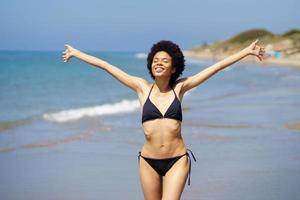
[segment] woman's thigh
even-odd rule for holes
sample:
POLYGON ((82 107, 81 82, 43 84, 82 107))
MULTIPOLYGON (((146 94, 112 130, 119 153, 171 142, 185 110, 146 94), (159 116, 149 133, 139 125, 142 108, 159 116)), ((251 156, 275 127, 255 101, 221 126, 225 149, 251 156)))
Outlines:
POLYGON ((164 178, 163 185, 163 194, 162 199, 164 200, 170 199, 175 200, 179 200, 182 193, 188 176, 189 168, 189 160, 188 156, 184 156, 178 160, 167 173, 164 178))
POLYGON ((162 196, 162 180, 161 178, 153 168, 141 157, 140 156, 139 163, 139 171, 141 184, 143 191, 145 200, 161 200, 162 196))

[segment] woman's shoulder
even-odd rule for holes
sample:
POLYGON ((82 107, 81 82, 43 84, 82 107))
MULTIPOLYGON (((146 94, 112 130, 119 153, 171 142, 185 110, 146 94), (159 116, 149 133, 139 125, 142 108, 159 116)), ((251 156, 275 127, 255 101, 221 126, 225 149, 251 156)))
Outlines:
POLYGON ((184 82, 187 78, 179 78, 181 79, 176 80, 173 86, 174 89, 176 90, 180 90, 181 89, 184 82))
POLYGON ((183 95, 182 88, 185 80, 187 79, 185 78, 181 78, 179 79, 174 83, 173 88, 176 94, 179 98, 181 101, 183 97, 183 95))
POLYGON ((148 93, 153 85, 153 83, 146 81, 148 80, 142 79, 139 81, 140 86, 139 89, 140 87, 140 91, 143 95, 144 94, 148 93))

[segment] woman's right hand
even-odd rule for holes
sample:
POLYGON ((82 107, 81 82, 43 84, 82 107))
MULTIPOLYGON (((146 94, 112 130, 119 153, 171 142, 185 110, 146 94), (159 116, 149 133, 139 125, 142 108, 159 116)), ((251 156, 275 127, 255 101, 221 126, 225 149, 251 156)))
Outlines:
POLYGON ((71 46, 67 44, 65 46, 66 49, 63 53, 63 60, 64 62, 68 62, 69 59, 74 56, 74 54, 76 50, 76 49, 71 46))

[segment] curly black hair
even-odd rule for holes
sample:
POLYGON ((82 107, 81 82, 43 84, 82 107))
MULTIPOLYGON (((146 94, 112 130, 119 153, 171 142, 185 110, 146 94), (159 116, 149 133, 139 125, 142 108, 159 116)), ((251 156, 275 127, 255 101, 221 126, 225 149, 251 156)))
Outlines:
POLYGON ((172 74, 168 85, 173 86, 175 82, 182 73, 184 71, 185 65, 185 61, 184 56, 179 46, 171 41, 166 40, 162 40, 153 45, 148 55, 147 60, 147 67, 152 78, 155 79, 155 78, 152 72, 151 68, 153 60, 155 54, 160 51, 164 51, 168 53, 172 59, 172 67, 174 67, 176 68, 176 72, 172 74))

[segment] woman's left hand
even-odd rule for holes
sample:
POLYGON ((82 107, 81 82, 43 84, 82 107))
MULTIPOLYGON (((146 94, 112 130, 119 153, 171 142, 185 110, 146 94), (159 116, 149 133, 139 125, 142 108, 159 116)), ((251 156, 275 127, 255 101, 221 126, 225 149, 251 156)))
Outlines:
POLYGON ((247 47, 247 49, 250 55, 254 55, 255 56, 261 61, 262 61, 265 55, 265 48, 258 45, 257 46, 258 40, 255 41, 250 45, 247 47))

